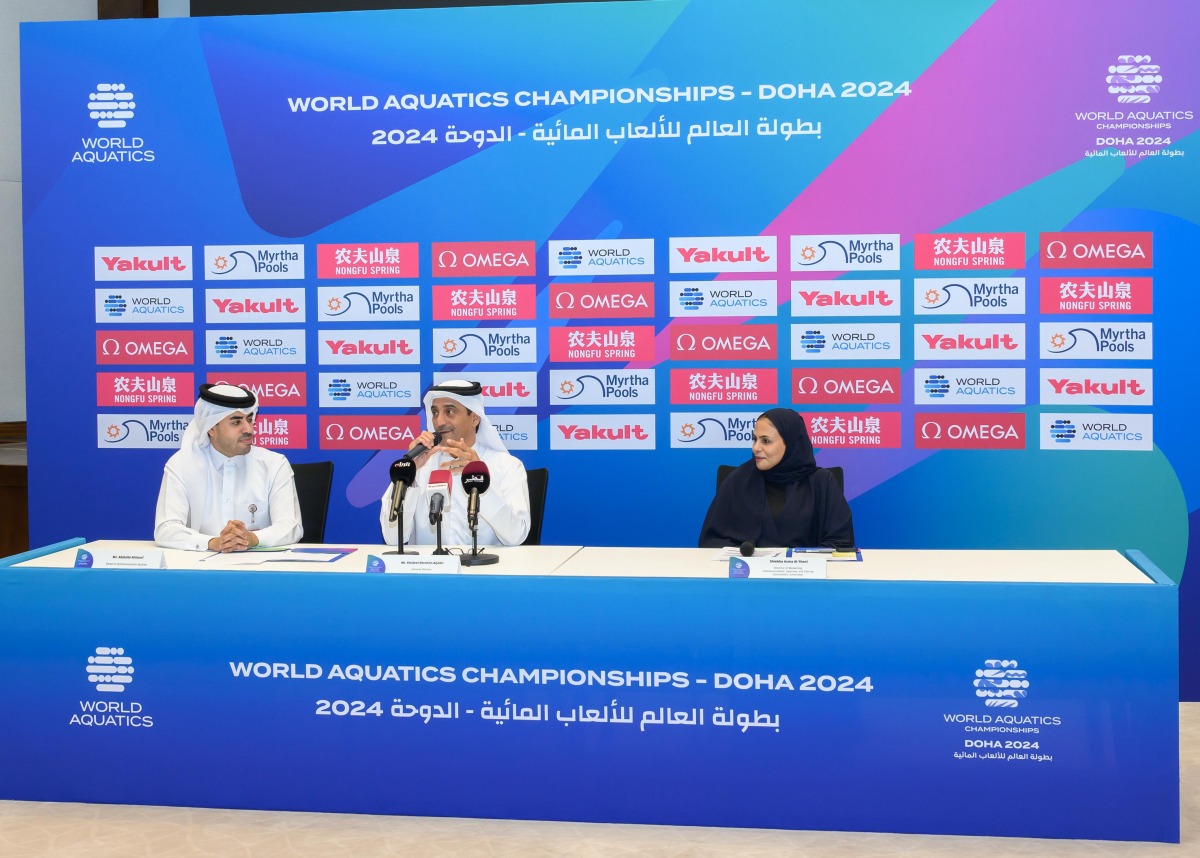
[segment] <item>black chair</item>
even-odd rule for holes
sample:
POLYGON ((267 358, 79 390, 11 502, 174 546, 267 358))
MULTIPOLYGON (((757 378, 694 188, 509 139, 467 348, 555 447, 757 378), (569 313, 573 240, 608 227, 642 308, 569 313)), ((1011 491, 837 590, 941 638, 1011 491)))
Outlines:
POLYGON ((540 545, 542 528, 548 484, 548 469, 543 468, 527 469, 527 478, 530 506, 530 516, 531 520, 529 532, 522 545, 540 545))
POLYGON ((324 542, 327 513, 332 484, 332 477, 334 465, 332 461, 292 464, 304 533, 299 542, 303 543, 318 544, 324 542))
MULTIPOLYGON (((832 466, 824 469, 829 471, 834 477, 839 488, 844 494, 844 472, 842 466, 832 466)), ((717 469, 717 487, 719 487, 728 476, 737 466, 725 464, 720 464, 717 469)))

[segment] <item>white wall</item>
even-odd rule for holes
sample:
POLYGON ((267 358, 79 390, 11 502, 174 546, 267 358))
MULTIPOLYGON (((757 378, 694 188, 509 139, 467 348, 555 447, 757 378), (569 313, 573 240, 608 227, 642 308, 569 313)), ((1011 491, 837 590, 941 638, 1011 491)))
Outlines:
POLYGON ((93 20, 98 16, 96 0, 3 0, 0 4, 0 309, 0 407, 0 422, 24 421, 26 417, 25 392, 25 354, 20 140, 19 23, 25 21, 93 20))

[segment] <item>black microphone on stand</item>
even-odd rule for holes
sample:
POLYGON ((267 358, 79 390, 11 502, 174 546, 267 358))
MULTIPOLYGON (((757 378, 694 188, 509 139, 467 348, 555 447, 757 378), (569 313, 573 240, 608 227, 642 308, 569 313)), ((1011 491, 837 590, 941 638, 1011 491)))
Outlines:
POLYGON ((397 550, 387 554, 418 554, 414 551, 410 552, 404 550, 403 518, 403 503, 408 488, 413 484, 416 474, 416 465, 412 458, 404 457, 391 464, 390 473, 392 484, 392 502, 389 521, 396 523, 397 535, 397 550))
POLYGON ((481 553, 478 549, 477 535, 479 508, 479 496, 486 492, 490 485, 490 471, 483 461, 470 461, 463 469, 461 476, 461 483, 464 490, 468 492, 467 519, 472 536, 472 550, 470 554, 460 555, 461 564, 465 566, 488 565, 500 562, 496 554, 481 553))
POLYGON ((431 472, 427 490, 430 500, 429 517, 430 525, 436 527, 436 548, 433 555, 445 555, 451 553, 442 546, 442 527, 443 511, 449 502, 452 483, 452 475, 448 469, 438 469, 431 472))

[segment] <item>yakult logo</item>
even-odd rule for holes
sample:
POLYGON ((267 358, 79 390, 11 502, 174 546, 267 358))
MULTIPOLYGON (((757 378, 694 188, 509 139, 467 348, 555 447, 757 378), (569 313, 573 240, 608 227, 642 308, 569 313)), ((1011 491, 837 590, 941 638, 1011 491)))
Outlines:
POLYGON ((1153 382, 1151 369, 1091 369, 1070 368, 1061 370, 1041 369, 1041 401, 1045 403, 1066 403, 1086 405, 1131 405, 1148 406, 1153 404, 1153 382))
POLYGON ((1150 268, 1153 264, 1153 234, 1149 232, 1052 232, 1040 234, 1042 264, 1043 268, 1150 268))
POLYGON ((536 274, 536 245, 534 241, 497 241, 493 242, 434 242, 432 246, 433 277, 507 277, 532 276, 536 274))
POLYGON ((1020 360, 1025 358, 1025 326, 1021 324, 918 325, 914 325, 914 359, 919 360, 1020 360))
POLYGON ((133 281, 192 280, 193 276, 191 246, 132 246, 128 247, 94 247, 94 269, 96 281, 133 281))
POLYGON ((420 362, 420 352, 418 346, 418 332, 414 330, 383 328, 340 330, 322 329, 317 332, 320 354, 319 362, 323 364, 414 364, 420 362))
MULTIPOLYGON (((529 408, 539 405, 537 372, 471 372, 470 379, 481 384, 481 394, 489 411, 494 408, 529 408)), ((433 375, 434 385, 462 378, 462 372, 438 372, 433 375)))
POLYGON ((777 239, 773 236, 724 236, 720 237, 670 238, 670 273, 763 272, 777 271, 777 239))
POLYGON ((655 448, 655 414, 614 415, 572 415, 555 416, 551 421, 551 449, 562 450, 628 450, 635 449, 646 450, 655 448))
POLYGON ((791 315, 795 317, 879 316, 898 316, 900 312, 900 281, 891 279, 885 280, 804 280, 792 282, 791 315))
POLYGON ((206 290, 206 322, 244 323, 281 322, 301 323, 305 321, 305 307, 304 288, 270 290, 260 288, 251 290, 206 290))

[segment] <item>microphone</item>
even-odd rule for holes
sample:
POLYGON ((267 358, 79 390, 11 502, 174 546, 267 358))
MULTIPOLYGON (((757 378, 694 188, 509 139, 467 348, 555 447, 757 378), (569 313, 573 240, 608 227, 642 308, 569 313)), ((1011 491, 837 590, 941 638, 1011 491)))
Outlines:
POLYGON ((435 525, 441 518, 445 505, 449 502, 452 482, 451 472, 447 469, 438 469, 431 472, 428 488, 430 499, 430 507, 429 512, 431 525, 435 525))
POLYGON ((393 486, 392 503, 390 513, 389 522, 396 521, 408 487, 413 484, 416 473, 416 465, 412 458, 403 457, 392 464, 390 470, 390 476, 393 486))
POLYGON ((473 531, 477 528, 479 507, 479 497, 490 488, 490 474, 487 465, 482 461, 470 461, 463 469, 461 476, 461 483, 464 490, 468 491, 467 519, 468 525, 473 531))
POLYGON ((747 541, 742 543, 739 549, 741 556, 746 557, 750 557, 754 555, 755 549, 754 543, 750 541, 747 541))
MULTIPOLYGON (((418 443, 401 458, 412 461, 424 454, 428 452, 430 448, 426 447, 424 444, 418 443)), ((436 447, 441 443, 442 435, 441 431, 433 431, 433 445, 436 447)))

